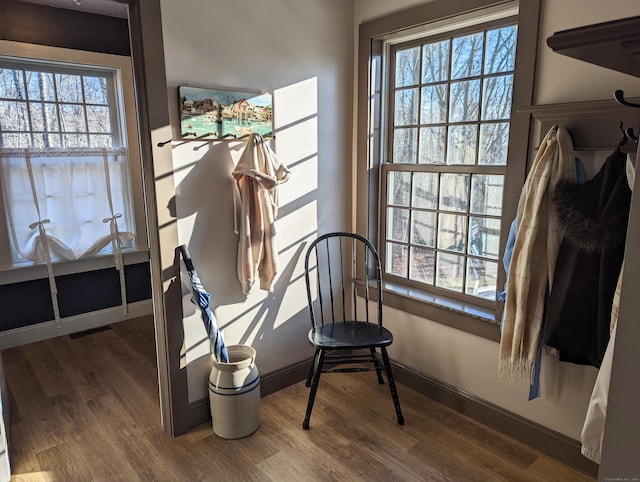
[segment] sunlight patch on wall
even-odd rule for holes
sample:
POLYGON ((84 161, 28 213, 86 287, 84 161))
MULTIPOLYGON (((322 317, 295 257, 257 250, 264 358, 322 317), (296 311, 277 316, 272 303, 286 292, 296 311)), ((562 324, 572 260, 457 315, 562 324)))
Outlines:
MULTIPOLYGON (((319 148, 318 103, 318 80, 316 76, 274 91, 274 127, 276 131, 276 146, 278 154, 292 172, 290 180, 279 187, 279 218, 277 222, 278 244, 282 263, 286 264, 297 250, 300 241, 316 234, 318 229, 317 220, 317 201, 319 170, 318 156, 319 148), (287 255, 282 251, 289 246, 296 248, 287 255)), ((296 267, 296 273, 301 271, 296 267)))
POLYGON ((315 77, 278 89, 274 90, 274 128, 279 131, 289 125, 299 122, 304 119, 318 114, 318 92, 317 77, 315 77))
POLYGON ((299 207, 294 216, 288 216, 281 219, 279 226, 280 231, 289 233, 295 242, 286 251, 280 250, 280 263, 283 268, 290 267, 286 273, 288 286, 282 293, 283 298, 279 315, 273 324, 274 329, 291 318, 295 314, 307 308, 306 288, 304 278, 304 258, 309 242, 317 236, 317 200, 311 196, 309 202, 299 207), (303 220, 314 220, 307 223, 303 220))

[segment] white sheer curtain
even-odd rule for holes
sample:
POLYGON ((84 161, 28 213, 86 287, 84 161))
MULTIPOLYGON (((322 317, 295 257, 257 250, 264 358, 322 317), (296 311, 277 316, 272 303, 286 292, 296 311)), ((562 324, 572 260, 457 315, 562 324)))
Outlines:
POLYGON ((126 293, 121 248, 130 246, 135 239, 133 219, 131 215, 130 191, 126 150, 109 148, 26 149, 0 149, 4 203, 13 250, 14 264, 27 261, 47 264, 55 316, 58 326, 60 318, 57 303, 57 291, 53 269, 53 262, 59 260, 75 260, 88 258, 100 252, 113 254, 120 278, 123 307, 126 314, 126 293))

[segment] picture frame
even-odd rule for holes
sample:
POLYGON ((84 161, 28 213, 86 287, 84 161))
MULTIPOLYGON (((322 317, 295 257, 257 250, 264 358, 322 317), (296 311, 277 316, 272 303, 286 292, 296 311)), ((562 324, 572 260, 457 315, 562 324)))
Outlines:
POLYGON ((272 136, 273 103, 271 94, 257 91, 229 90, 186 86, 178 86, 179 106, 182 138, 210 140, 232 140, 247 137, 252 133, 260 134, 264 137, 272 136))

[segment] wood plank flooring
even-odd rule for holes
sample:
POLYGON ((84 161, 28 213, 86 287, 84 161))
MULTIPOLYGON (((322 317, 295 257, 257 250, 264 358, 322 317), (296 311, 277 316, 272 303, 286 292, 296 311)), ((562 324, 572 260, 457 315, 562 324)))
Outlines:
POLYGON ((68 336, 3 351, 5 374, 10 394, 10 450, 13 480, 19 481, 83 481, 96 480, 221 481, 391 481, 580 481, 593 480, 516 441, 510 439, 403 386, 397 387, 407 425, 398 427, 387 386, 377 385, 374 373, 346 374, 327 374, 321 380, 309 432, 301 429, 308 393, 302 382, 261 399, 261 428, 252 436, 238 440, 224 440, 215 435, 206 423, 175 439, 161 431, 152 319, 142 318, 112 325, 112 329, 74 338, 68 336))

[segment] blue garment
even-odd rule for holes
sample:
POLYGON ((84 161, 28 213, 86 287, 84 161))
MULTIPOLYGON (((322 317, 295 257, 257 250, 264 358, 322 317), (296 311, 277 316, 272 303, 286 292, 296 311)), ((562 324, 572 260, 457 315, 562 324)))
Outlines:
POLYGON ((582 184, 586 182, 586 175, 583 164, 579 158, 576 158, 576 182, 580 184, 582 184))
MULTIPOLYGON (((544 334, 544 327, 543 325, 540 335, 534 368, 533 379, 530 388, 529 401, 534 399, 540 397, 540 379, 542 352, 542 341, 544 334)), ((516 239, 517 227, 517 218, 512 221, 503 258, 503 263, 505 271, 508 275, 516 239)), ((580 184, 586 182, 586 175, 583 164, 579 158, 575 158, 576 176, 576 182, 580 184)), ((498 299, 504 303, 506 300, 507 283, 505 282, 504 290, 498 294, 498 299)), ((502 332, 502 320, 501 320, 500 328, 502 332)), ((544 303, 548 297, 548 292, 544 303)))
MULTIPOLYGON (((511 224, 506 246, 505 251, 503 257, 503 265, 507 274, 509 273, 509 269, 514 249, 517 229, 517 218, 515 218, 511 224)), ((507 285, 505 281, 504 290, 499 293, 498 298, 501 302, 506 302, 506 293, 507 285)))

